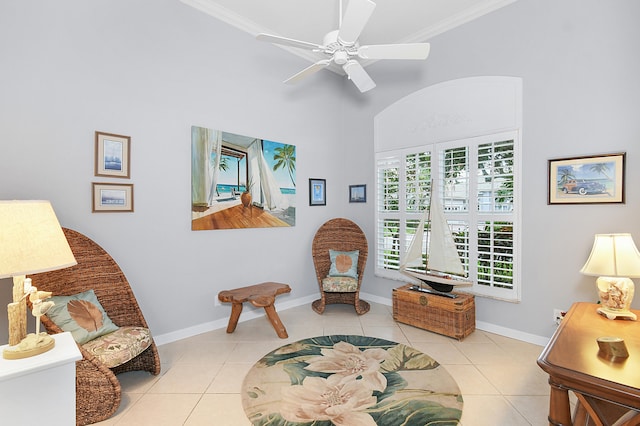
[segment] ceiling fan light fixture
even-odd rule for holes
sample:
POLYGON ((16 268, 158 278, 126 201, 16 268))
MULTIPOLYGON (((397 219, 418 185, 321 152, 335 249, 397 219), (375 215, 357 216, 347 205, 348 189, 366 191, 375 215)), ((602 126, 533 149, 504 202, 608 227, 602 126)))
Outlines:
POLYGON ((335 51, 334 58, 333 58, 336 64, 341 65, 346 64, 349 59, 347 52, 343 50, 336 52, 335 51))
POLYGON ((363 93, 372 89, 376 87, 375 83, 357 60, 350 60, 345 64, 343 65, 343 69, 349 78, 356 86, 363 93))

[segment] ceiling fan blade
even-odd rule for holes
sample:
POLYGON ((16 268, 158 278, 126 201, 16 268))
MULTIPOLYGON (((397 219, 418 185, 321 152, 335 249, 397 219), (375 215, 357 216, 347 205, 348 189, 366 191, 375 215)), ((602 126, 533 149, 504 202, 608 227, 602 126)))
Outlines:
POLYGON ((319 49, 323 49, 323 46, 316 44, 283 37, 261 33, 256 36, 256 40, 259 40, 287 46, 311 50, 319 49))
POLYGON ((329 65, 331 62, 330 58, 325 60, 321 60, 315 63, 301 71, 284 81, 284 83, 289 84, 294 84, 305 78, 310 75, 315 73, 329 65))
POLYGON ((377 86, 375 83, 357 60, 350 60, 345 64, 344 63, 343 68, 349 78, 357 87, 361 92, 365 92, 372 89, 377 86))
POLYGON ((338 40, 345 45, 353 45, 357 40, 377 5, 371 0, 350 0, 349 2, 338 33, 338 40))
POLYGON ((358 56, 363 59, 411 59, 420 60, 425 59, 429 56, 430 47, 430 43, 409 43, 407 44, 394 44, 378 45, 360 46, 358 50, 358 56))

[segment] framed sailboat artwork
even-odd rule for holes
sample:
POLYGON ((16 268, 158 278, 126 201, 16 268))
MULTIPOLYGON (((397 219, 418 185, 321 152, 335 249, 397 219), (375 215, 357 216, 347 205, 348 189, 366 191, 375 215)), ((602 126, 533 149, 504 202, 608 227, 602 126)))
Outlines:
POLYGON ((443 209, 437 195, 437 191, 431 191, 430 204, 429 208, 425 210, 399 269, 405 275, 420 281, 420 285, 412 285, 411 290, 438 294, 453 298, 457 297, 451 291, 457 287, 471 286, 473 282, 469 280, 457 249, 455 241, 445 217, 443 209), (425 223, 429 223, 428 239, 425 246, 425 223), (422 253, 426 246, 426 256, 422 253))

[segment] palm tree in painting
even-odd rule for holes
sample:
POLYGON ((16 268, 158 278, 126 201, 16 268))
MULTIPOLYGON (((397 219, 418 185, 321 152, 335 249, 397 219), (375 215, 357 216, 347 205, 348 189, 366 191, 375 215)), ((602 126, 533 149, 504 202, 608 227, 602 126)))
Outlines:
POLYGON ((292 183, 295 188, 296 184, 293 175, 295 168, 296 157, 295 156, 295 146, 291 145, 282 145, 284 146, 274 148, 274 154, 273 158, 276 162, 273 166, 274 171, 278 170, 279 168, 286 169, 288 173, 292 183))
POLYGON ((609 169, 609 164, 607 163, 595 163, 591 165, 590 170, 593 172, 598 173, 604 175, 607 179, 611 181, 613 179, 606 173, 609 169))
POLYGON ((564 184, 573 179, 575 179, 575 177, 572 173, 571 168, 567 167, 559 167, 558 170, 560 177, 558 182, 560 186, 565 185, 564 184))
MULTIPOLYGON (((224 155, 220 157, 220 162, 218 168, 219 170, 224 171, 228 170, 229 166, 228 161, 228 157, 224 156, 224 155)), ((220 194, 216 185, 215 191, 217 196, 220 196, 220 194)))

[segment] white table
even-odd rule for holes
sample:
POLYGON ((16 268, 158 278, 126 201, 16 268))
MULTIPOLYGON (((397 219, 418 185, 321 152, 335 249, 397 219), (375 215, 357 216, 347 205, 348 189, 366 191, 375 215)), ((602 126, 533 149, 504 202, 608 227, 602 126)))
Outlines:
MULTIPOLYGON (((2 423, 19 425, 38 424, 65 425, 75 425, 75 361, 80 360, 82 357, 78 348, 70 333, 66 332, 52 336, 55 340, 55 347, 46 353, 28 358, 13 360, 0 359, 0 393, 2 400, 2 423)), ((0 347, 0 352, 7 346, 0 347)))

